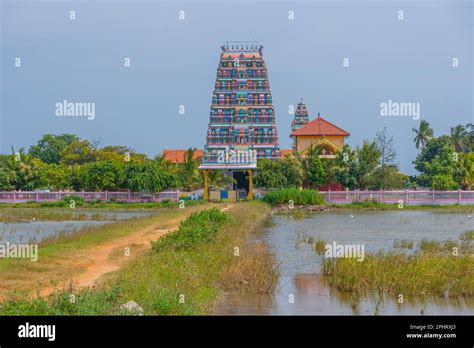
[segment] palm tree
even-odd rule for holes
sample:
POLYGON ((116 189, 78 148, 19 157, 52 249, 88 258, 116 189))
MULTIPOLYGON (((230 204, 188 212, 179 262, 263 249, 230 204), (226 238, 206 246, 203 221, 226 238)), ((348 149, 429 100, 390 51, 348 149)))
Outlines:
POLYGON ((422 120, 421 119, 420 124, 418 131, 416 128, 412 128, 412 130, 415 134, 414 141, 417 149, 422 148, 423 148, 428 141, 432 138, 433 138, 433 130, 430 126, 428 122, 426 120, 422 120))
POLYGON ((462 152, 467 148, 468 142, 468 132, 467 132, 465 127, 461 125, 458 125, 454 127, 451 127, 450 131, 450 135, 452 143, 456 152, 462 152))
POLYGON ((185 151, 184 156, 183 171, 185 183, 186 188, 191 188, 195 183, 196 179, 198 175, 197 169, 199 165, 199 161, 193 157, 195 156, 196 148, 190 148, 185 151))
POLYGON ((474 124, 472 123, 468 123, 466 126, 467 131, 468 143, 468 152, 473 151, 474 151, 474 124))

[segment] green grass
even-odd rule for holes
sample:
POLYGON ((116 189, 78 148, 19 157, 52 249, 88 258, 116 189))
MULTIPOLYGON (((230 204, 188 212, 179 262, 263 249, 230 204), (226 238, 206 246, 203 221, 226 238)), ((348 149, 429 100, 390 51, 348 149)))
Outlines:
POLYGON ((123 292, 120 288, 116 287, 108 289, 94 290, 87 288, 78 291, 74 291, 73 286, 69 289, 59 291, 54 293, 46 298, 35 298, 30 300, 26 295, 13 294, 6 300, 0 303, 0 315, 33 315, 37 316, 58 315, 125 315, 128 313, 121 309, 120 305, 124 303, 123 292))
POLYGON ((308 189, 287 188, 274 191, 270 191, 266 193, 262 199, 263 201, 272 205, 285 204, 289 204, 290 200, 296 205, 320 205, 324 203, 324 196, 314 190, 308 189))
POLYGON ((167 249, 180 250, 190 249, 198 244, 212 241, 218 232, 227 221, 228 223, 228 216, 215 207, 211 209, 194 213, 180 224, 178 230, 167 235, 152 243, 152 248, 156 253, 167 249))

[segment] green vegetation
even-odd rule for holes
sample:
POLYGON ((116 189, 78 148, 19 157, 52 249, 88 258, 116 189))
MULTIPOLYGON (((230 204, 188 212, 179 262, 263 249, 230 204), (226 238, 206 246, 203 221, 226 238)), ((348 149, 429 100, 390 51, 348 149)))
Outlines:
POLYGON ((123 190, 155 192, 170 189, 181 188, 190 189, 202 187, 202 178, 200 173, 197 169, 199 161, 193 157, 196 149, 187 149, 182 163, 178 164, 170 163, 161 156, 150 159, 145 155, 124 146, 106 146, 101 148, 95 144, 71 134, 56 135, 46 134, 26 152, 22 149, 15 151, 12 147, 12 153, 8 155, 0 155, 0 190, 50 190, 101 191, 105 190, 114 191, 123 190))
POLYGON ((286 189, 283 189, 272 191, 266 193, 262 200, 272 205, 283 204, 288 204, 291 199, 295 205, 305 205, 309 204, 314 205, 320 205, 324 203, 324 197, 319 193, 314 190, 308 189, 303 189, 290 188, 286 189))
POLYGON ((326 241, 318 238, 315 243, 315 251, 320 255, 324 253, 325 251, 326 243, 327 245, 326 241))
POLYGON ((474 259, 469 255, 454 256, 450 255, 427 253, 416 253, 412 255, 407 255, 403 253, 385 252, 366 255, 363 262, 359 262, 354 258, 325 259, 322 266, 322 271, 331 287, 343 292, 354 293, 360 296, 372 293, 384 293, 396 299, 399 294, 403 294, 404 297, 419 298, 423 299, 432 296, 444 297, 446 294, 451 297, 466 296, 474 296, 474 259))
MULTIPOLYGON (((474 295, 474 259, 472 255, 473 247, 472 243, 474 231, 466 231, 460 235, 460 241, 454 240, 439 241, 423 239, 419 244, 419 251, 412 254, 389 251, 366 255, 362 263, 354 258, 324 259, 322 266, 322 272, 326 277, 330 286, 343 292, 354 293, 356 299, 371 293, 386 294, 396 299, 401 294, 406 297, 422 299, 423 300, 429 297, 457 297, 474 295)), ((394 248, 413 248, 413 241, 408 240, 394 241, 394 248)))
POLYGON ((421 121, 419 130, 414 129, 416 146, 421 148, 421 152, 414 161, 415 169, 421 173, 416 179, 416 183, 421 186, 434 188, 439 190, 466 189, 471 189, 474 184, 474 124, 469 124, 465 127, 461 125, 451 128, 450 135, 443 135, 437 138, 433 137, 433 131, 425 120, 421 121))
MULTIPOLYGON (((251 237, 264 226, 270 215, 270 211, 267 205, 257 202, 245 202, 234 206, 225 213, 212 209, 190 216, 165 243, 153 243, 155 249, 128 263, 119 271, 115 272, 106 279, 98 289, 87 289, 79 290, 72 288, 54 293, 46 298, 30 300, 23 296, 14 295, 7 301, 0 304, 0 315, 19 315, 23 314, 38 315, 106 315, 123 314, 119 305, 132 300, 141 306, 146 314, 175 315, 191 315, 209 313, 224 292, 245 292, 259 294, 264 294, 272 292, 276 284, 278 273, 275 259, 264 244, 253 242, 251 237), (76 302, 70 303, 71 294, 75 295, 76 302), (218 225, 218 229, 211 225, 211 222, 218 225), (207 226, 201 229, 198 225, 207 226)), ((183 213, 178 208, 175 213, 183 213)))
POLYGON ((169 249, 176 250, 184 250, 192 248, 202 243, 208 243, 215 239, 217 233, 228 220, 228 216, 215 207, 211 209, 194 213, 180 224, 179 228, 174 232, 164 236, 158 240, 152 243, 152 249, 156 252, 158 252, 169 249))
POLYGON ((29 300, 26 296, 17 294, 12 294, 4 301, 0 303, 0 313, 5 316, 12 315, 33 315, 37 316, 58 315, 128 315, 127 311, 120 308, 120 305, 124 303, 122 290, 117 287, 107 289, 95 290, 88 288, 77 290, 72 286, 66 290, 61 290, 54 293, 47 298, 36 298, 29 300), (74 292, 74 299, 72 302, 72 295, 74 292))

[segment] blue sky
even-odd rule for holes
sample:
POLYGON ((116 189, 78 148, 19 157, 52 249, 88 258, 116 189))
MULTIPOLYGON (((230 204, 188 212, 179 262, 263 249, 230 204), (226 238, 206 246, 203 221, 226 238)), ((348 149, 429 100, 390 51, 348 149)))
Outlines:
POLYGON ((0 153, 9 153, 10 146, 27 148, 46 133, 73 133, 90 140, 100 140, 101 145, 126 145, 152 156, 167 148, 203 147, 209 118, 209 110, 221 45, 228 39, 258 39, 263 46, 276 113, 281 148, 289 148, 291 143, 289 136, 292 116, 288 112, 288 105, 297 103, 301 97, 306 101, 311 117, 321 116, 352 133, 346 142, 355 146, 385 127, 394 136, 400 169, 411 174, 415 172, 411 163, 417 154, 411 129, 420 123, 410 117, 381 117, 380 104, 387 101, 420 103, 421 118, 429 121, 437 135, 448 133, 451 126, 473 122, 473 1, 152 1, 1 1, 0 153), (96 119, 56 117, 55 104, 66 100, 74 102, 95 102, 96 119), (130 69, 122 66, 126 56, 132 61, 130 69), (185 10, 185 20, 179 20, 179 10, 185 10), (179 105, 185 105, 185 115, 179 115, 179 105), (457 69, 452 66, 453 57, 460 61, 457 69), (76 20, 69 19, 71 9, 76 12, 76 20), (21 67, 15 67, 16 57, 21 58, 21 67), (343 67, 344 57, 349 58, 349 67, 343 67), (294 20, 288 20, 289 11, 294 11, 294 20), (397 20, 400 9, 405 19, 397 20))

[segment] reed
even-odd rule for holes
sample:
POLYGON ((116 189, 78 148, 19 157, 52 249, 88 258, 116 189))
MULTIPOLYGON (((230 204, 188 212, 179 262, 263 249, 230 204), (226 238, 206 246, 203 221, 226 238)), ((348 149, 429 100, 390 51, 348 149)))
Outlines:
POLYGON ((391 251, 366 255, 362 263, 353 258, 325 259, 322 265, 322 271, 331 287, 344 292, 354 292, 363 295, 373 292, 382 292, 395 298, 400 294, 411 297, 422 298, 433 296, 446 296, 453 297, 470 296, 474 295, 474 259, 469 255, 462 255, 458 256, 433 254, 421 252, 410 255, 391 251))

